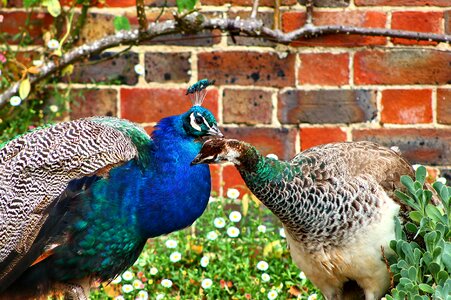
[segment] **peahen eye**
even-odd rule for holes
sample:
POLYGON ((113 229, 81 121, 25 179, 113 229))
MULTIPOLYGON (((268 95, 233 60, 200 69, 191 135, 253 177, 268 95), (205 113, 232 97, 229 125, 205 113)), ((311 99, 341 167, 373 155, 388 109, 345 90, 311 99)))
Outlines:
POLYGON ((203 117, 197 116, 196 115, 195 120, 196 124, 200 125, 203 124, 203 117))

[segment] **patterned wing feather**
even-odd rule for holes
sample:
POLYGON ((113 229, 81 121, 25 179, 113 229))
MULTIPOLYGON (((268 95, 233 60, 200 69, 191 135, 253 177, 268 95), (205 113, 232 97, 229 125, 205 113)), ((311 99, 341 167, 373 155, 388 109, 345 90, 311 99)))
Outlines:
MULTIPOLYGON (((106 171, 113 166, 126 162, 138 156, 137 148, 125 131, 117 129, 105 122, 98 122, 99 118, 95 119, 88 118, 59 124, 34 131, 13 140, 0 149, 0 282, 29 250, 41 227, 48 217, 49 208, 54 200, 62 193, 71 180, 106 171)), ((126 126, 136 126, 127 122, 126 126)))

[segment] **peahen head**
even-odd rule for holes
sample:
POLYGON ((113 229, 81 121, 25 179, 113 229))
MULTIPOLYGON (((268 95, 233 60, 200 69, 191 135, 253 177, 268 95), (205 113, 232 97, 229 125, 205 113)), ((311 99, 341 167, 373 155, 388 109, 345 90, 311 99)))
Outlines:
POLYGON ((259 155, 258 151, 251 145, 244 142, 232 139, 210 139, 204 143, 199 153, 191 163, 192 165, 201 164, 215 164, 225 162, 230 162, 238 166, 244 163, 244 164, 249 163, 253 160, 258 159, 259 155))
POLYGON ((210 111, 205 108, 195 105, 185 113, 182 116, 183 127, 187 135, 195 137, 212 136, 217 136, 221 137, 223 136, 219 129, 218 130, 216 119, 210 111))

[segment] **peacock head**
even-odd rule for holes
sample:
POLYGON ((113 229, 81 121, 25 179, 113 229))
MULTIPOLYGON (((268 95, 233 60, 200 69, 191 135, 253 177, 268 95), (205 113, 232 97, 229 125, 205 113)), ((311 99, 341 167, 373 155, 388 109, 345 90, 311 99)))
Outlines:
POLYGON ((202 164, 215 164, 225 162, 230 162, 236 165, 240 165, 243 157, 248 149, 251 149, 251 146, 243 142, 237 140, 231 139, 210 139, 204 143, 199 153, 191 163, 191 165, 202 164))
POLYGON ((183 115, 182 114, 183 127, 187 135, 192 136, 197 138, 207 136, 212 136, 223 137, 223 135, 218 128, 216 120, 212 113, 208 110, 200 106, 194 106, 183 115))

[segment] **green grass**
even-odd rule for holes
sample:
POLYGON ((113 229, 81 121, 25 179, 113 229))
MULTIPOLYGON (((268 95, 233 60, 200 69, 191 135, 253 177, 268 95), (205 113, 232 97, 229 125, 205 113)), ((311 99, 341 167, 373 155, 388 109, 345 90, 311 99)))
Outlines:
POLYGON ((152 299, 314 299, 320 294, 293 263, 289 254, 285 238, 280 233, 282 228, 281 223, 272 216, 269 210, 261 206, 257 200, 245 195, 241 201, 213 198, 205 212, 192 227, 160 238, 150 240, 136 263, 126 272, 109 284, 104 283, 91 292, 91 299, 146 299, 146 295, 152 299), (215 224, 219 217, 223 219, 224 227, 219 229, 215 224), (229 217, 233 210, 237 221, 241 214, 241 220, 232 223, 229 217), (172 287, 164 287, 162 283, 167 283, 168 278, 172 283, 172 287), (234 234, 240 233, 235 237, 229 237, 228 232, 234 234), (266 264, 261 262, 267 262, 267 270, 261 270, 266 264), (267 229, 263 232, 263 226, 267 229), (208 265, 205 264, 208 257, 208 265))

